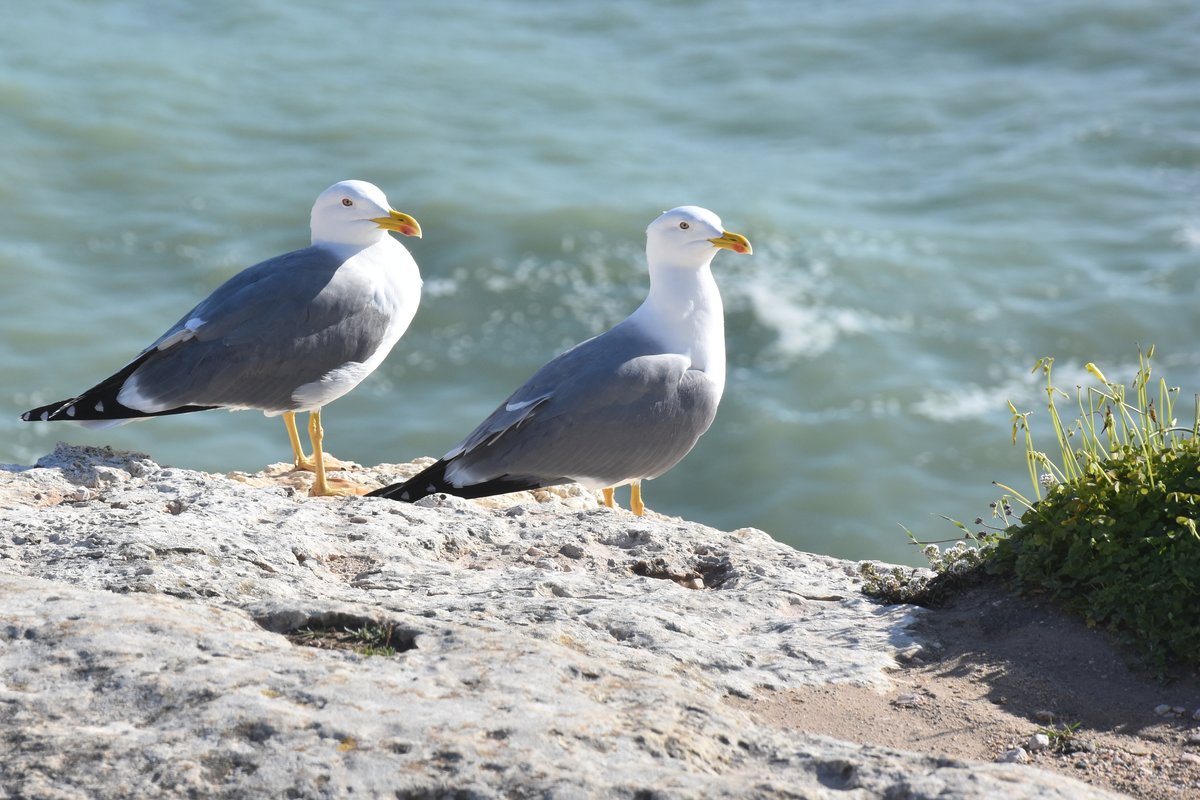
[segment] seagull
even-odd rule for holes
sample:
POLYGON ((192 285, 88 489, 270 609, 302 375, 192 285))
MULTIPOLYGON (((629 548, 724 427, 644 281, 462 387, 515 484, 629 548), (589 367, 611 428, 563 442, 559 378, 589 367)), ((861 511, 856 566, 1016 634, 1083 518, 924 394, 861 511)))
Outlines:
POLYGON ((347 179, 321 192, 311 210, 311 246, 271 258, 235 274, 120 370, 80 395, 24 412, 23 421, 76 421, 88 427, 105 428, 142 418, 221 408, 232 410, 258 409, 268 416, 283 416, 297 468, 315 472, 313 496, 355 494, 361 490, 331 487, 326 477, 321 408, 351 390, 379 366, 415 317, 423 281, 411 253, 387 232, 422 237, 421 227, 413 217, 392 209, 384 193, 372 183, 347 179), (296 427, 296 413, 308 411, 308 430, 313 457, 305 456, 296 427))
POLYGON ((747 237, 726 231, 716 213, 696 206, 682 206, 663 213, 648 226, 646 251, 650 277, 649 295, 635 312, 613 328, 570 349, 548 362, 461 442, 428 468, 406 481, 371 492, 367 495, 411 502, 436 492, 474 498, 576 482, 592 489, 602 488, 605 505, 614 507, 614 487, 631 483, 630 509, 639 516, 645 512, 640 483, 663 474, 683 458, 712 423, 724 388, 726 367, 722 302, 710 266, 718 250, 752 253, 747 237))

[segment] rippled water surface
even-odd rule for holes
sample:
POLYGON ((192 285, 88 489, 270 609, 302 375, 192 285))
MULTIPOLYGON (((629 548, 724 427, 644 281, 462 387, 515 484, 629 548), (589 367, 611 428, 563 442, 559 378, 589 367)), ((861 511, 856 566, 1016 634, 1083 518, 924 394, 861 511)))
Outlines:
POLYGON ((443 453, 553 353, 622 319, 644 296, 643 228, 665 207, 707 205, 756 245, 752 258, 721 252, 714 268, 726 301, 730 376, 716 424, 681 466, 645 488, 650 507, 728 529, 754 525, 797 547, 843 556, 918 561, 899 525, 932 539, 954 535, 938 513, 967 521, 986 512, 997 482, 1026 481, 1022 453, 1010 446, 1007 400, 1031 409, 1045 398, 1030 366, 1050 354, 1062 385, 1085 381, 1087 360, 1127 379, 1140 345, 1157 344, 1160 367, 1188 398, 1200 389, 1200 6, 1193 2, 829 3, 768 2, 438 3, 420 10, 378 0, 349 4, 260 2, 169 4, 51 0, 23 6, 0 30, 0 276, 1 462, 30 463, 60 439, 144 450, 160 462, 207 470, 255 469, 290 455, 281 423, 254 413, 185 415, 99 432, 19 423, 21 410, 80 390, 115 370, 233 271, 308 242, 307 211, 320 189, 349 176, 373 181, 425 227, 425 240, 409 243, 427 280, 418 318, 381 370, 324 415, 332 452, 367 464, 443 453))

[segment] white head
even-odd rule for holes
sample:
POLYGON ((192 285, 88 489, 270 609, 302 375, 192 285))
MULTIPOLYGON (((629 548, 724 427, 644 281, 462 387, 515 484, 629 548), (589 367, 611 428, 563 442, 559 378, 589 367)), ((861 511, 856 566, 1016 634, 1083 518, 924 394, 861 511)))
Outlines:
POLYGON ((374 244, 387 235, 385 231, 396 231, 404 235, 422 237, 420 226, 412 217, 392 209, 384 193, 376 186, 368 182, 356 180, 347 180, 335 184, 321 193, 313 205, 311 213, 312 244, 367 246, 374 244))
POLYGON ((665 212, 647 227, 647 257, 651 265, 699 268, 710 264, 718 249, 728 249, 738 253, 751 253, 752 249, 748 240, 742 235, 725 231, 719 217, 711 211, 697 206, 681 206, 665 212))

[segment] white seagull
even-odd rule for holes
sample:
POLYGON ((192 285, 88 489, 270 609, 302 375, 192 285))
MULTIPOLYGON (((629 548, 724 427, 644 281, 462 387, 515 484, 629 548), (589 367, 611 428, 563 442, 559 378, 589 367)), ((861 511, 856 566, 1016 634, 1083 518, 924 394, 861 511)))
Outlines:
POLYGON ((590 488, 602 488, 606 505, 613 507, 613 487, 631 483, 631 510, 640 516, 644 511, 639 484, 662 474, 678 463, 711 425, 724 389, 726 367, 722 301, 710 265, 719 249, 749 254, 753 250, 745 236, 725 231, 719 216, 706 209, 685 205, 665 212, 648 226, 646 251, 651 284, 646 300, 633 314, 611 329, 568 350, 547 363, 443 458, 407 481, 382 488, 369 495, 411 502, 438 492, 472 498, 576 482, 590 488))
POLYGON ((23 421, 73 421, 99 429, 141 418, 220 408, 232 410, 257 409, 269 416, 283 415, 297 467, 315 471, 314 495, 355 494, 355 488, 331 489, 326 478, 320 408, 350 391, 379 366, 408 327, 418 308, 422 282, 418 267, 406 248, 387 232, 421 237, 420 225, 411 216, 392 209, 383 191, 369 182, 350 180, 334 184, 319 195, 311 211, 311 246, 253 265, 227 280, 122 369, 82 394, 24 412, 23 421), (296 427, 295 414, 309 411, 308 430, 314 456, 305 456, 296 427))

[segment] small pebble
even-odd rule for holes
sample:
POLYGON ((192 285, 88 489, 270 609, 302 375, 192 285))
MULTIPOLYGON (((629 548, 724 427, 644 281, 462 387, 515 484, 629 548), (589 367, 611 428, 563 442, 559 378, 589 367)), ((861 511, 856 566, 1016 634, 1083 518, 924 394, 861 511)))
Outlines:
POLYGON ((1035 752, 1044 750, 1049 748, 1050 744, 1050 739, 1047 734, 1038 732, 1032 735, 1028 741, 1027 746, 1029 750, 1035 752))
POLYGON ((1159 716, 1164 716, 1171 712, 1172 708, 1169 704, 1159 704, 1154 708, 1154 713, 1159 716))
POLYGON ((582 546, 574 543, 568 543, 561 546, 558 552, 565 557, 572 559, 578 559, 583 557, 586 552, 582 546))
POLYGON ((142 543, 134 542, 130 542, 121 546, 118 550, 119 555, 128 561, 141 560, 147 560, 155 558, 156 554, 155 550, 151 547, 142 543))
POLYGON ((1036 721, 1046 724, 1052 724, 1056 718, 1054 712, 1047 710, 1040 710, 1034 713, 1034 717, 1036 721))
POLYGON ((1192 764, 1200 764, 1200 756, 1192 753, 1185 753, 1180 756, 1179 760, 1182 762, 1192 764))
POLYGON ((907 708, 915 707, 920 705, 921 699, 916 693, 904 693, 893 699, 892 704, 898 707, 907 708))
POLYGON ((1007 751, 997 760, 1004 763, 1025 763, 1029 760, 1027 752, 1021 746, 1007 751))

